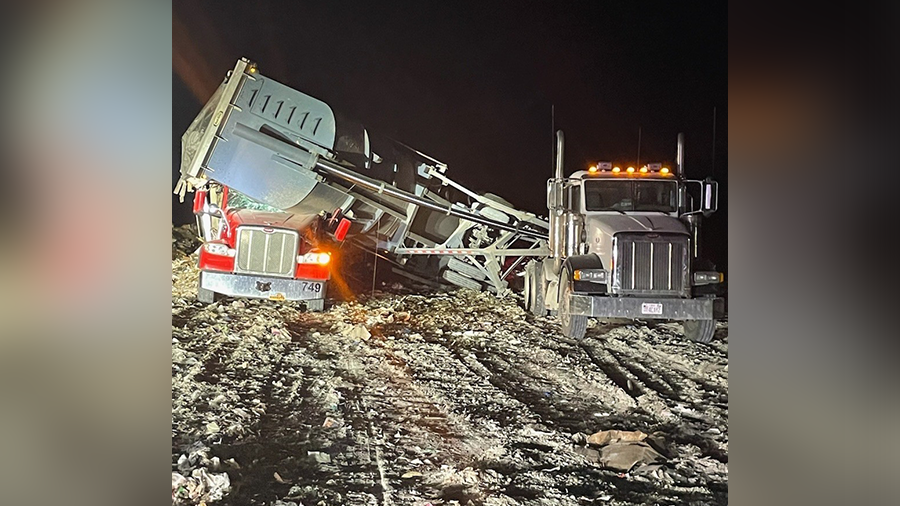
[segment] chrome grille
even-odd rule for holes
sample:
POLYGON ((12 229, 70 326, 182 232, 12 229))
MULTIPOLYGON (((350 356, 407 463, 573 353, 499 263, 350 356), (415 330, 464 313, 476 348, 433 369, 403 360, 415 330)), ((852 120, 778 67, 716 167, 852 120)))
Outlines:
POLYGON ((295 271, 299 239, 299 233, 293 230, 277 229, 252 226, 238 227, 238 235, 235 268, 236 272, 286 277, 292 277, 295 271))
POLYGON ((687 295, 686 290, 689 286, 688 281, 688 238, 684 236, 655 234, 617 234, 616 238, 614 275, 612 287, 614 293, 629 295, 687 295))

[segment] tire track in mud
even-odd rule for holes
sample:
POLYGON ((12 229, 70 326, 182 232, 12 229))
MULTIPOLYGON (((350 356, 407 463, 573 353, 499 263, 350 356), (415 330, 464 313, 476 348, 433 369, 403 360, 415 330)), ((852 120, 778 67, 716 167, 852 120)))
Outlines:
MULTIPOLYGON (((269 504, 277 498, 287 495, 294 477, 298 475, 317 475, 316 470, 296 457, 307 449, 310 438, 310 427, 297 423, 298 416, 314 410, 307 399, 311 398, 311 377, 308 370, 292 371, 293 367, 284 361, 290 351, 291 343, 257 342, 267 350, 265 367, 241 375, 237 368, 232 369, 234 381, 260 379, 258 390, 241 393, 252 395, 263 412, 250 428, 250 434, 237 441, 215 445, 215 454, 223 460, 232 458, 241 465, 240 469, 229 472, 232 479, 232 492, 222 500, 221 505, 244 505, 269 504), (275 477, 276 473, 287 478, 279 480, 275 477), (299 403, 291 402, 297 398, 301 399, 299 403)), ((224 363, 233 367, 238 360, 224 363)))
MULTIPOLYGON (((657 396, 671 408, 681 402, 688 402, 696 407, 709 408, 707 404, 698 406, 702 401, 698 395, 691 395, 692 391, 704 394, 703 400, 707 399, 706 394, 718 396, 724 393, 726 400, 725 404, 718 403, 714 407, 724 409, 727 418, 727 389, 692 375, 668 375, 661 363, 648 360, 628 346, 601 340, 602 352, 588 343, 588 339, 578 342, 563 338, 558 339, 568 345, 578 345, 596 366, 600 368, 615 384, 630 394, 643 391, 643 395, 652 394, 657 396)), ((665 422, 661 420, 646 419, 647 424, 642 429, 664 432, 673 444, 691 445, 699 449, 702 455, 727 464, 727 451, 720 448, 717 439, 699 434, 699 429, 709 429, 721 424, 722 419, 717 412, 712 418, 702 417, 696 420, 686 418, 676 422, 665 422), (689 426, 699 425, 698 430, 685 428, 686 421, 689 426)), ((727 500, 727 476, 721 481, 711 480, 698 490, 691 480, 676 480, 675 485, 666 489, 682 489, 681 499, 694 500, 704 499, 718 502, 727 500)), ((619 423, 634 422, 633 416, 631 420, 620 419, 619 423)), ((630 497, 633 501, 639 497, 630 497)), ((640 395, 632 395, 635 399, 640 395)))
MULTIPOLYGON (((520 403, 537 416, 537 420, 546 425, 551 425, 570 434, 581 432, 593 433, 598 425, 608 421, 625 419, 615 414, 608 414, 610 405, 603 402, 613 400, 604 396, 606 392, 591 378, 583 378, 571 370, 557 368, 556 375, 536 374, 531 370, 528 358, 547 348, 536 346, 524 353, 520 349, 510 352, 492 347, 467 350, 475 355, 479 365, 488 373, 484 378, 498 390, 520 403), (567 387, 579 383, 595 386, 597 390, 590 395, 584 390, 566 395, 567 387), (596 413, 605 413, 598 417, 596 413)), ((554 363, 565 364, 564 358, 556 353, 554 363)), ((642 414, 635 412, 631 415, 634 420, 644 418, 642 414)), ((613 411, 620 412, 621 406, 613 411)))
POLYGON ((608 353, 616 360, 616 362, 650 390, 668 400, 678 401, 682 400, 681 387, 677 386, 677 383, 660 375, 645 364, 636 356, 625 357, 623 353, 612 349, 607 349, 608 353))
POLYGON ((593 363, 615 384, 633 398, 636 399, 644 393, 635 376, 630 375, 623 370, 621 363, 612 353, 603 348, 588 346, 585 342, 581 342, 581 347, 593 363))
MULTIPOLYGON (((461 376, 477 381, 474 397, 486 396, 492 403, 499 402, 504 405, 514 404, 520 412, 518 416, 511 416, 498 409, 480 409, 474 412, 479 418, 496 421, 504 429, 496 437, 506 450, 506 458, 481 462, 477 468, 484 472, 494 472, 500 477, 496 493, 510 501, 502 504, 528 504, 538 499, 543 504, 575 504, 562 498, 574 493, 587 497, 598 497, 603 494, 604 487, 597 484, 602 473, 598 468, 581 460, 566 447, 561 455, 559 442, 551 444, 525 439, 515 434, 518 430, 542 421, 552 426, 559 419, 561 411, 537 405, 529 400, 541 396, 510 387, 517 381, 497 382, 507 375, 498 372, 499 362, 485 363, 485 357, 490 351, 480 352, 473 347, 464 347, 458 339, 431 339, 429 343, 436 360, 448 358, 455 363, 443 370, 450 371, 462 370, 461 376), (569 460, 580 460, 581 466, 565 465, 567 475, 546 484, 547 471, 559 477, 559 457, 569 460), (547 486, 556 493, 546 491, 547 486)), ((466 392, 458 378, 446 378, 437 386, 447 398, 464 400, 455 407, 470 408, 472 403, 466 398, 466 392)), ((547 380, 525 371, 520 371, 521 384, 532 382, 548 384, 547 380)), ((406 362, 415 369, 431 367, 429 363, 415 364, 410 360, 406 362)), ((470 495, 458 499, 470 499, 477 505, 483 503, 470 495)), ((505 361, 507 374, 514 367, 511 362, 505 361)), ((556 438, 568 440, 568 435, 556 438)), ((435 381, 426 377, 425 381, 435 381)), ((557 433, 551 429, 550 435, 557 433)))
POLYGON ((337 456, 335 465, 315 465, 320 473, 307 477, 297 484, 303 487, 299 492, 284 498, 316 503, 323 501, 329 504, 389 504, 389 492, 379 478, 380 468, 379 452, 374 451, 372 447, 374 436, 370 413, 370 409, 365 400, 364 386, 358 383, 360 379, 358 370, 350 370, 339 367, 340 350, 323 345, 319 338, 315 337, 317 331, 326 331, 326 325, 317 318, 302 314, 287 323, 293 342, 298 345, 298 353, 307 356, 309 374, 321 385, 318 392, 309 393, 314 398, 329 398, 330 405, 321 402, 307 414, 308 419, 322 420, 326 424, 330 418, 340 429, 336 436, 319 424, 308 444, 316 451, 325 450, 328 454, 337 456), (327 467, 328 472, 323 474, 321 467, 327 467))
MULTIPOLYGON (((370 471, 377 489, 378 504, 409 504, 424 497, 434 500, 475 499, 483 492, 458 490, 418 481, 404 481, 401 475, 417 468, 427 476, 429 469, 435 469, 445 462, 458 466, 474 460, 484 442, 479 440, 476 429, 463 421, 452 417, 452 403, 428 394, 428 389, 415 378, 414 364, 410 364, 408 359, 374 338, 332 365, 335 376, 348 380, 353 384, 345 392, 343 406, 357 405, 356 409, 347 414, 353 425, 365 426, 367 446, 374 471, 370 471)), ((333 351, 333 347, 347 345, 349 340, 334 334, 320 339, 307 341, 310 350, 320 353, 325 349, 333 351), (326 344, 326 339, 335 341, 326 344)))
POLYGON ((365 476, 374 474, 366 461, 347 476, 341 474, 344 470, 328 462, 318 462, 308 455, 308 451, 332 454, 353 455, 355 433, 336 437, 321 425, 328 415, 343 418, 327 405, 329 392, 321 379, 331 377, 330 364, 334 357, 306 353, 302 340, 286 339, 288 333, 281 318, 296 313, 291 311, 280 312, 263 317, 263 339, 241 335, 243 331, 253 328, 259 321, 237 326, 237 344, 220 340, 206 352, 201 371, 194 379, 240 395, 243 406, 259 406, 260 416, 248 423, 249 432, 238 438, 222 438, 213 444, 213 454, 222 461, 234 459, 241 468, 228 470, 232 485, 230 492, 218 505, 270 505, 277 499, 292 497, 335 504, 367 504, 367 498, 378 489, 365 476), (253 368, 243 368, 240 363, 249 358, 253 361, 253 368))
MULTIPOLYGON (((671 356, 645 343, 636 343, 640 349, 624 347, 614 352, 621 362, 633 364, 652 371, 668 384, 676 388, 678 396, 673 398, 663 395, 662 399, 670 408, 677 409, 678 405, 690 405, 696 412, 707 414, 703 418, 711 426, 719 424, 727 418, 728 405, 727 383, 723 384, 714 371, 705 376, 701 371, 694 370, 692 366, 665 360, 671 356)), ((705 356, 701 361, 710 364, 705 356)))
POLYGON ((646 387, 646 391, 659 395, 662 401, 671 409, 677 409, 680 404, 687 404, 693 407, 697 413, 693 417, 682 411, 679 422, 664 422, 656 425, 653 430, 660 430, 668 436, 672 443, 693 446, 699 449, 701 456, 707 456, 723 463, 728 463, 727 451, 721 449, 716 439, 703 436, 701 432, 717 426, 727 417, 727 398, 725 403, 708 403, 708 394, 718 400, 723 391, 722 387, 715 385, 699 376, 687 373, 677 376, 667 372, 660 362, 648 360, 645 356, 625 345, 614 346, 612 340, 607 340, 605 351, 630 372, 636 380, 646 387), (717 409, 710 413, 710 406, 717 409), (725 412, 719 414, 718 409, 725 412))
MULTIPOLYGON (((518 478, 532 474, 542 475, 548 471, 556 473, 560 468, 559 464, 550 458, 559 450, 559 446, 524 439, 514 434, 521 428, 542 421, 550 422, 540 414, 545 409, 536 409, 533 403, 522 402, 523 397, 510 392, 507 383, 499 387, 496 380, 500 376, 477 358, 475 366, 462 356, 467 350, 458 346, 448 348, 438 347, 451 353, 455 361, 471 374, 475 375, 479 383, 476 398, 482 396, 504 405, 515 404, 520 412, 518 416, 507 414, 500 410, 484 408, 467 411, 483 420, 493 420, 501 426, 503 433, 495 434, 496 442, 504 448, 505 458, 486 459, 476 463, 475 468, 483 473, 496 472, 497 482, 493 485, 494 491, 482 490, 476 494, 459 490, 444 491, 441 496, 444 500, 454 499, 465 505, 469 499, 474 506, 484 504, 484 498, 492 496, 505 498, 503 504, 528 504, 533 500, 550 499, 543 487, 518 478), (498 397, 508 399, 503 402, 497 401, 498 397), (521 465, 526 462, 531 465, 521 465)), ((454 391, 458 392, 460 382, 453 381, 441 383, 444 396, 454 398, 454 391)), ((570 472, 588 476, 599 471, 589 465, 570 467, 570 472)), ((597 486, 584 485, 582 490, 587 497, 600 495, 601 491, 597 486)), ((560 494, 569 494, 572 487, 554 482, 551 487, 560 494)), ((456 408, 471 408, 471 403, 460 403, 456 408)), ((545 504, 558 504, 553 502, 545 504)))
POLYGON ((567 416, 550 398, 551 386, 547 380, 522 371, 506 359, 512 357, 511 353, 507 358, 498 349, 478 349, 457 344, 448 344, 440 343, 445 345, 455 359, 464 365, 484 382, 492 387, 493 391, 513 400, 525 410, 523 414, 508 416, 494 412, 483 412, 478 414, 490 417, 502 424, 507 425, 513 421, 523 424, 533 421, 547 422, 584 417, 584 414, 573 413, 567 416), (536 385, 545 385, 545 388, 536 389, 531 388, 536 385), (476 364, 470 364, 473 359, 476 364))
MULTIPOLYGON (((552 425, 559 421, 561 410, 549 411, 545 409, 545 417, 534 413, 534 404, 518 402, 532 396, 521 391, 511 392, 511 383, 506 383, 499 388, 493 383, 507 375, 499 372, 497 367, 505 367, 499 362, 484 363, 485 355, 475 348, 462 346, 462 340, 450 339, 430 339, 424 351, 421 344, 408 346, 399 359, 387 360, 392 364, 403 367, 413 380, 438 389, 441 398, 432 397, 432 402, 443 406, 449 411, 470 408, 472 404, 467 396, 473 393, 460 385, 471 384, 472 379, 478 380, 474 388, 476 398, 487 394, 490 398, 505 397, 520 405, 526 414, 518 417, 499 416, 496 410, 477 412, 478 418, 500 420, 503 433, 495 436, 505 447, 509 456, 519 456, 532 465, 512 465, 505 459, 477 463, 477 470, 499 472, 500 484, 493 485, 502 496, 511 500, 510 504, 529 504, 529 499, 540 498, 551 500, 550 504, 575 504, 564 498, 575 490, 587 497, 598 497, 604 490, 591 476, 606 473, 580 459, 574 452, 564 450, 563 458, 582 461, 582 466, 568 466, 575 476, 564 476, 549 486, 557 492, 545 494, 541 486, 515 482, 516 477, 531 474, 532 478, 560 470, 560 448, 558 443, 552 445, 500 436, 516 432, 517 427, 543 420, 552 425), (439 361, 442 365, 439 370, 448 375, 442 382, 434 375, 435 365, 439 361), (448 365, 446 359, 450 357, 453 365, 448 365), (583 484, 573 486, 573 480, 583 484), (475 363, 470 358, 470 354, 475 357, 475 363)), ((483 504, 479 497, 485 497, 489 490, 469 490, 461 486, 446 487, 434 496, 445 500, 454 499, 464 503, 469 500, 474 504, 483 504)), ((538 383, 549 385, 550 380, 523 369, 520 364, 505 361, 507 373, 512 369, 518 370, 521 384, 538 383)), ((470 434, 479 432, 476 427, 467 427, 464 432, 470 434)), ((576 413, 572 418, 580 422, 585 416, 576 413)), ((484 350, 489 355, 493 352, 504 355, 497 350, 484 350)), ((389 356, 398 350, 385 350, 389 356)), ((376 341, 373 346, 380 347, 376 341)))

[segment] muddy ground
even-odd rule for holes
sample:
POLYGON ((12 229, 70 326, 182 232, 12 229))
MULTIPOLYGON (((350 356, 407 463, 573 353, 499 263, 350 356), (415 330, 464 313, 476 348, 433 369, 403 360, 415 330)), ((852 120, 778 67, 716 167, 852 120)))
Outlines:
POLYGON ((304 304, 226 298, 207 306, 195 302, 196 258, 173 254, 172 345, 172 473, 226 477, 228 486, 212 494, 197 488, 192 500, 181 484, 179 504, 206 502, 224 505, 446 505, 727 504, 728 416, 727 323, 721 323, 711 346, 684 341, 678 324, 590 324, 585 340, 576 342, 560 336, 555 317, 536 318, 522 310, 521 296, 504 297, 463 290, 451 293, 429 292, 388 282, 352 301, 331 301, 321 313, 306 312, 304 304), (628 472, 598 464, 598 448, 584 445, 584 436, 609 428, 647 433, 662 457, 656 464, 636 466, 628 472))

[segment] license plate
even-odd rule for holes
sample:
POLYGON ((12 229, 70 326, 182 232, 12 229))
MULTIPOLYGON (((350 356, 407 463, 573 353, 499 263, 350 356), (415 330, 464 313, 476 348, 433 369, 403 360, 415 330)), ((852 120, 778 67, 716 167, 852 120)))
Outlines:
POLYGON ((316 298, 316 296, 321 296, 323 287, 323 282, 312 282, 302 281, 301 284, 301 292, 305 295, 309 295, 314 297, 312 298, 316 298))
POLYGON ((642 303, 641 308, 641 314, 659 315, 663 314, 662 313, 662 303, 642 303))

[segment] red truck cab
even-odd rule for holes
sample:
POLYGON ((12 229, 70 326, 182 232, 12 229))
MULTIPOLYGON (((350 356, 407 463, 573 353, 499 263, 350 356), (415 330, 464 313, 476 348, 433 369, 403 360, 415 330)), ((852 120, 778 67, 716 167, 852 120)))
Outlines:
POLYGON ((305 301, 309 310, 319 311, 323 309, 326 292, 326 282, 330 277, 331 254, 317 246, 317 232, 322 225, 322 216, 295 214, 272 208, 224 186, 211 186, 195 191, 194 210, 203 243, 200 249, 198 301, 211 303, 217 293, 225 296, 305 301))

